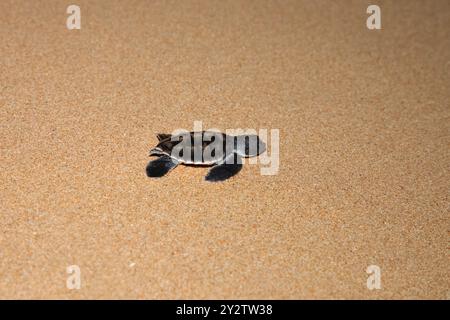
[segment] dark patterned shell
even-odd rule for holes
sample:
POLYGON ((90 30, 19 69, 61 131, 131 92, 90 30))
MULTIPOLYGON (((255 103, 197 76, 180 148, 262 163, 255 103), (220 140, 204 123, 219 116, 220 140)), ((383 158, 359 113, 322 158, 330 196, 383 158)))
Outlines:
POLYGON ((178 135, 163 135, 157 146, 154 150, 156 155, 159 152, 163 154, 166 154, 180 162, 185 164, 206 165, 210 165, 215 164, 221 161, 234 151, 234 137, 228 136, 222 133, 207 131, 200 132, 181 133, 178 135))

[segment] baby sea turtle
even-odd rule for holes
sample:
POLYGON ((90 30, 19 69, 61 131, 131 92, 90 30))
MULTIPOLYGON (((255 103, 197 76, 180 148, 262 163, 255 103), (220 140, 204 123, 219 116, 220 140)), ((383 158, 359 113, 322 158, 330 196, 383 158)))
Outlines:
POLYGON ((244 135, 234 136, 212 131, 203 131, 199 132, 184 132, 176 135, 166 134, 156 134, 159 141, 156 147, 150 150, 150 156, 157 156, 158 158, 149 162, 146 168, 147 177, 157 178, 163 176, 173 169, 179 164, 202 166, 213 166, 204 179, 211 182, 223 181, 235 175, 242 169, 242 157, 252 157, 257 156, 265 151, 266 147, 265 143, 256 135, 244 135))

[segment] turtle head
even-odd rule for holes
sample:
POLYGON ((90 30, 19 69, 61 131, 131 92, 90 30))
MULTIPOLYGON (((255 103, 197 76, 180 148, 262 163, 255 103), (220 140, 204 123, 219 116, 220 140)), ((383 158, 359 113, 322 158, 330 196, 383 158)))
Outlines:
POLYGON ((266 150, 266 144, 256 135, 240 135, 236 137, 235 144, 235 148, 236 152, 243 157, 254 157, 259 155, 266 150))

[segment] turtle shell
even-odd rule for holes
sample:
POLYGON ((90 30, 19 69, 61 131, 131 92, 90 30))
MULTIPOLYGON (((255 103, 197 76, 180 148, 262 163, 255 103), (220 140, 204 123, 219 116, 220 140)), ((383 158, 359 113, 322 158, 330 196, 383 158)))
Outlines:
POLYGON ((161 139, 156 147, 151 151, 151 155, 167 155, 181 163, 185 164, 202 165, 211 165, 219 163, 235 151, 235 138, 219 132, 207 131, 203 131, 199 132, 185 132, 175 135, 157 135, 161 139))

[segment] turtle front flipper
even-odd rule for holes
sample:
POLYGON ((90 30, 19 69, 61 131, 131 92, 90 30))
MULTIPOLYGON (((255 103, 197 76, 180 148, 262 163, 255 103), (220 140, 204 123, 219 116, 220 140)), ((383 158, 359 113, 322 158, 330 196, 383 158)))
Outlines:
POLYGON ((178 165, 178 162, 165 154, 157 159, 149 162, 146 168, 146 172, 148 177, 158 178, 163 176, 173 169, 178 165))
POLYGON ((240 156, 236 154, 231 157, 235 160, 231 163, 227 163, 226 159, 223 163, 222 163, 215 166, 211 168, 207 175, 206 174, 205 180, 211 182, 217 182, 226 180, 235 175, 242 169, 242 160, 240 156))

